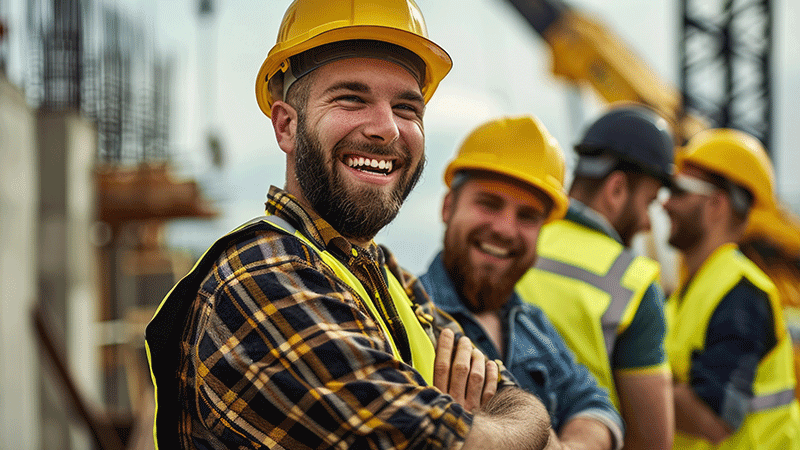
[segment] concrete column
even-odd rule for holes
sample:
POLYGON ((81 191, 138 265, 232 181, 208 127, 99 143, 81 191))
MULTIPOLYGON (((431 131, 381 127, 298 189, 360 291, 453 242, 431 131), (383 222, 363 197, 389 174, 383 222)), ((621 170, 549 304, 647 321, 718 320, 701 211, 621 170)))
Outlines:
POLYGON ((39 196, 35 115, 28 106, 22 91, 14 86, 0 73, 0 173, 0 387, 0 449, 40 449, 39 368, 38 350, 31 323, 32 306, 37 297, 37 253, 36 239, 38 231, 37 217, 39 196))
MULTIPOLYGON (((37 126, 40 180, 39 235, 39 296, 58 336, 62 336, 68 368, 78 387, 88 400, 101 403, 101 388, 97 337, 93 332, 96 328, 99 292, 97 278, 96 250, 91 238, 91 232, 96 216, 96 196, 93 170, 96 153, 97 137, 94 125, 73 112, 39 112, 37 126)), ((43 425, 42 436, 44 449, 90 448, 84 427, 74 428, 75 421, 64 420, 65 400, 61 392, 45 390, 42 405, 43 425)), ((53 380, 46 380, 45 385, 53 386, 53 380)))

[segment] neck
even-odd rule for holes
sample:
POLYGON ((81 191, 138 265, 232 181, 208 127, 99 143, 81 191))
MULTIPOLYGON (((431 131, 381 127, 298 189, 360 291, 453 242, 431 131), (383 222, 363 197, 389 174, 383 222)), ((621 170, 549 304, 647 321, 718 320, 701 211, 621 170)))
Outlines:
POLYGON ((372 241, 372 238, 365 240, 358 239, 346 237, 346 238, 350 244, 359 248, 366 249, 367 249, 372 241))
POLYGON ((616 227, 613 226, 613 212, 609 209, 607 204, 601 200, 601 195, 587 196, 583 190, 577 190, 573 192, 570 192, 570 197, 579 201, 607 223, 607 225, 616 230, 616 227))
POLYGON ((505 359, 505 340, 503 334, 503 326, 501 318, 497 311, 486 311, 488 312, 476 313, 475 316, 476 320, 479 322, 490 339, 493 343, 501 358, 505 359))
POLYGON ((687 271, 688 277, 691 278, 697 273, 707 259, 721 246, 728 243, 735 243, 736 241, 727 236, 718 234, 714 235, 712 233, 709 238, 700 243, 696 248, 683 252, 684 261, 687 271))

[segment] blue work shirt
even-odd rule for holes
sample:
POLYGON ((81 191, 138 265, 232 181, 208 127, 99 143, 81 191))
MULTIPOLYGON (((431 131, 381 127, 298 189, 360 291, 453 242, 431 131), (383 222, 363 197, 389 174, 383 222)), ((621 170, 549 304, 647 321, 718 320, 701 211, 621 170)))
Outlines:
POLYGON ((500 312, 507 346, 504 359, 474 315, 468 310, 454 286, 443 264, 440 252, 420 280, 433 301, 440 308, 458 321, 471 341, 491 359, 502 359, 507 368, 516 378, 520 386, 536 395, 549 411, 553 428, 557 431, 572 418, 583 417, 597 419, 608 426, 618 443, 624 429, 621 417, 612 404, 606 390, 600 387, 585 366, 576 363, 572 352, 568 349, 557 331, 539 308, 522 301, 515 292, 500 312))

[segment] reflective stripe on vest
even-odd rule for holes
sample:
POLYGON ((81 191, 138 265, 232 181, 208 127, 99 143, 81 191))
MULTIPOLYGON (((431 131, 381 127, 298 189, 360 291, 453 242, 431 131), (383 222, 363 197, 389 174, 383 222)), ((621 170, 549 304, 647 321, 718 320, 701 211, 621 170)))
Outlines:
POLYGON ((751 412, 756 412, 791 404, 795 397, 794 389, 788 389, 783 391, 772 394, 757 396, 751 399, 750 406, 751 412))
POLYGON ((591 285, 607 293, 611 299, 609 306, 603 315, 601 321, 607 354, 611 358, 617 335, 617 330, 627 306, 634 292, 622 285, 621 280, 634 258, 633 253, 622 251, 605 275, 601 276, 581 268, 566 263, 543 257, 537 259, 536 268, 579 280, 591 285))

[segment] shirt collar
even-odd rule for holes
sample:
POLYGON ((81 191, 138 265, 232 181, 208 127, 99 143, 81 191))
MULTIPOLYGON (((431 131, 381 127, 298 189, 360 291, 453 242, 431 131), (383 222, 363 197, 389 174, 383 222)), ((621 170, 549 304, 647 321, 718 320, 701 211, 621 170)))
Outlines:
MULTIPOLYGON (((356 247, 351 243, 313 210, 309 208, 305 208, 295 197, 284 190, 272 185, 269 190, 265 204, 265 212, 286 220, 295 227, 307 238, 320 248, 336 253, 340 253, 348 258, 353 256, 353 251, 356 247)), ((372 240, 367 248, 357 248, 368 253, 376 262, 383 263, 383 256, 377 245, 372 240)))
POLYGON ((598 212, 580 201, 573 198, 571 198, 565 219, 587 227, 602 233, 612 238, 622 244, 622 239, 618 233, 608 220, 598 212))

